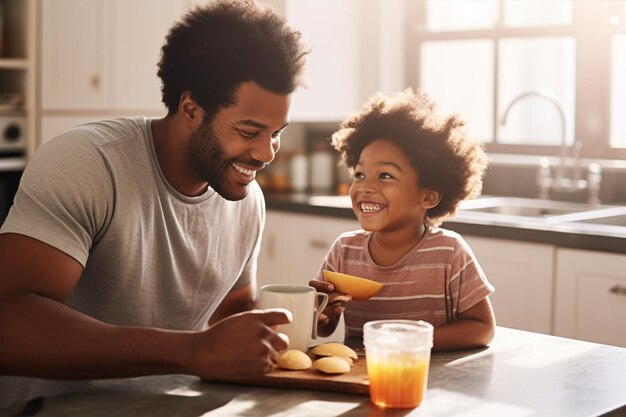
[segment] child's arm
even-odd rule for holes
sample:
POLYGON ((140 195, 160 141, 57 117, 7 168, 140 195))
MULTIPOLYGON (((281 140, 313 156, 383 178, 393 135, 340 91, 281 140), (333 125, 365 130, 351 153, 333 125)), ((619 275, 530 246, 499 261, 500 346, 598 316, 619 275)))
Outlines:
POLYGON ((495 327, 495 317, 488 297, 487 297, 471 308, 458 315, 458 320, 451 323, 434 328, 434 351, 444 351, 468 349, 487 345, 493 338, 495 327))

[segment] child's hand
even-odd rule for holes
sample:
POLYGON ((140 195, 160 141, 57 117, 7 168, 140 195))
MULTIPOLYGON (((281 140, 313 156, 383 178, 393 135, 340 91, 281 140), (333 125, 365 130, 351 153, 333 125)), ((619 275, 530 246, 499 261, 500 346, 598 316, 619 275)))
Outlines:
POLYGON ((316 280, 310 280, 309 285, 313 287, 318 291, 327 293, 329 297, 328 305, 319 316, 318 321, 318 326, 323 327, 330 323, 334 324, 333 329, 335 326, 340 316, 345 310, 345 304, 353 299, 350 295, 334 292, 334 286, 331 282, 316 280))
POLYGON ((329 301, 327 306, 324 310, 324 312, 320 314, 318 321, 318 325, 326 325, 330 320, 334 321, 338 320, 339 316, 345 311, 345 304, 353 299, 351 296, 334 292, 329 295, 329 301))

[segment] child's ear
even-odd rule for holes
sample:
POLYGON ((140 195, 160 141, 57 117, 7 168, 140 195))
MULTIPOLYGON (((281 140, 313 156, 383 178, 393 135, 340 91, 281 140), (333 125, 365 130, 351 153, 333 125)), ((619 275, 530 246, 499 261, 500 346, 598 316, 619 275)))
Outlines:
POLYGON ((442 195, 439 191, 431 190, 426 190, 422 198, 422 207, 426 209, 430 209, 437 206, 439 203, 441 199, 442 195))

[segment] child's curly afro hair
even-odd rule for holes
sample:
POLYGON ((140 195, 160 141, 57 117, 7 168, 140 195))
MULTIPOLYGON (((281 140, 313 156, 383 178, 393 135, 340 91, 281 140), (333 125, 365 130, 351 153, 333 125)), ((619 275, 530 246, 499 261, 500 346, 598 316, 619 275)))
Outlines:
POLYGON ((331 137, 332 144, 341 154, 342 161, 350 170, 354 169, 365 146, 378 139, 385 139, 400 147, 416 171, 420 187, 438 191, 441 195, 441 200, 438 205, 427 211, 425 221, 429 226, 437 226, 446 218, 455 215, 461 201, 477 197, 481 192, 483 179, 487 165, 487 159, 482 143, 468 137, 464 121, 455 115, 443 117, 436 112, 436 104, 423 92, 414 93, 411 88, 391 96, 377 94, 370 99, 361 110, 348 117, 331 137))

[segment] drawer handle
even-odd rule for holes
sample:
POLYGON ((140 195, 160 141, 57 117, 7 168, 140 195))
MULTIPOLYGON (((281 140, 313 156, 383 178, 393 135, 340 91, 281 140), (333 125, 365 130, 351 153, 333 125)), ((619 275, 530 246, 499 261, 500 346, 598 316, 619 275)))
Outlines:
POLYGON ((616 285, 610 289, 610 292, 614 294, 621 295, 625 295, 626 297, 626 287, 618 285, 616 285))
POLYGON ((327 243, 327 242, 319 240, 309 240, 309 245, 311 248, 320 249, 328 249, 330 248, 330 244, 327 243))

